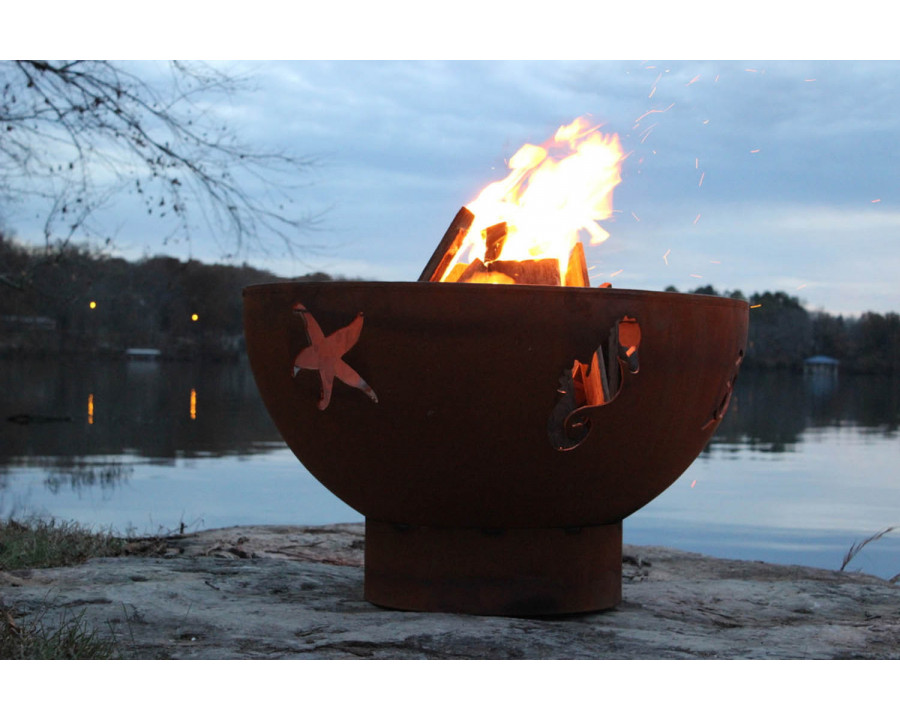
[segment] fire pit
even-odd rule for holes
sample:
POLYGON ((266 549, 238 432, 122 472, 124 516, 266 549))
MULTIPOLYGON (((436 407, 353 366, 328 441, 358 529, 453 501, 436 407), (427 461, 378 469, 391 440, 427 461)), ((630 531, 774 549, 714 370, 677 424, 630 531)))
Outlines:
POLYGON ((621 599, 621 522, 675 481, 703 449, 725 412, 746 342, 748 304, 720 297, 612 289, 442 283, 339 282, 260 285, 244 289, 246 343, 251 366, 267 409, 291 450, 321 483, 366 517, 365 598, 376 604, 402 609, 521 615, 581 612, 615 606, 621 599), (575 363, 590 364, 598 349, 612 346, 609 401, 597 404, 572 381, 575 363))
POLYGON ((486 187, 475 201, 459 211, 416 283, 288 283, 249 287, 244 290, 245 332, 249 359, 264 402, 289 447, 316 478, 366 517, 365 595, 372 603, 401 609, 518 615, 582 612, 612 607, 621 600, 622 521, 673 483, 703 449, 726 411, 747 338, 748 306, 743 302, 712 296, 591 288, 581 236, 600 244, 608 235, 595 221, 609 217, 623 153, 616 136, 603 136, 580 117, 541 146, 525 145, 509 160, 510 176, 486 187))

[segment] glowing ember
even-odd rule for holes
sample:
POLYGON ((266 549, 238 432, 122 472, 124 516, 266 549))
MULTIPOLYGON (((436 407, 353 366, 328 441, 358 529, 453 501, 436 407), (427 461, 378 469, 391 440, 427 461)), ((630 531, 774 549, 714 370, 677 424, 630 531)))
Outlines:
POLYGON ((466 208, 474 215, 474 222, 461 245, 440 276, 440 281, 578 285, 588 285, 586 271, 567 273, 571 258, 584 268, 582 239, 587 239, 592 246, 601 243, 610 236, 598 223, 612 216, 612 192, 621 180, 621 164, 625 157, 617 135, 603 135, 584 118, 579 118, 570 124, 559 128, 554 137, 540 146, 529 144, 522 146, 508 162, 510 172, 506 178, 488 185, 466 208), (510 263, 519 263, 521 267, 514 268, 510 263))

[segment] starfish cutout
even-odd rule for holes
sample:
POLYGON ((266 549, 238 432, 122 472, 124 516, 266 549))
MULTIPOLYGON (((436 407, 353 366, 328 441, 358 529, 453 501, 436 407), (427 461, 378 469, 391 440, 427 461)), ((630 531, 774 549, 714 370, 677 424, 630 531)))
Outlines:
POLYGON ((364 379, 343 360, 342 356, 357 343, 363 324, 363 315, 361 311, 350 324, 326 337, 312 314, 300 303, 296 303, 292 310, 304 318, 309 346, 300 351, 294 360, 293 373, 294 378, 301 369, 318 370, 321 382, 321 393, 318 405, 319 410, 325 410, 330 402, 335 376, 348 385, 362 391, 374 402, 378 402, 376 394, 364 379))

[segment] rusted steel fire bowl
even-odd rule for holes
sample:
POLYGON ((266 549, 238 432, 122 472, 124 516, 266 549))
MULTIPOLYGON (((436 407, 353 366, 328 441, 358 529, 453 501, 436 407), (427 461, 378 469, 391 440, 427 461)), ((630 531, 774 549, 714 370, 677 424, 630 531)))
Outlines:
POLYGON ((746 342, 749 309, 745 302, 712 296, 611 289, 442 283, 335 282, 262 284, 244 289, 245 333, 249 359, 262 399, 287 444, 318 481, 366 517, 365 597, 376 604, 405 609, 515 615, 581 612, 611 607, 621 600, 621 520, 653 499, 678 478, 704 448, 726 410, 746 342), (575 362, 584 363, 595 386, 605 374, 603 402, 572 385, 575 362))

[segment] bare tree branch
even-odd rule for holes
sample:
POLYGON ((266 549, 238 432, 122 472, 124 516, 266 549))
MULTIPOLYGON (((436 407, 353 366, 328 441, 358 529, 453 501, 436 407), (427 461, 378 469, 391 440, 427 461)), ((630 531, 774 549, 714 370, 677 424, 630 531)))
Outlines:
POLYGON ((233 131, 206 108, 219 96, 229 96, 241 88, 241 80, 210 67, 172 62, 170 81, 161 87, 140 75, 137 66, 101 61, 0 61, 0 204, 41 201, 45 206, 44 241, 47 246, 66 245, 77 237, 94 239, 104 230, 96 225, 98 209, 122 192, 140 200, 147 214, 163 221, 163 241, 190 240, 196 217, 216 233, 226 258, 254 248, 265 248, 276 238, 290 254, 305 246, 299 239, 302 232, 313 227, 316 217, 290 211, 298 179, 316 163, 315 157, 300 158, 275 150, 252 149, 239 142, 233 131), (256 191, 265 187, 269 194, 256 191))

